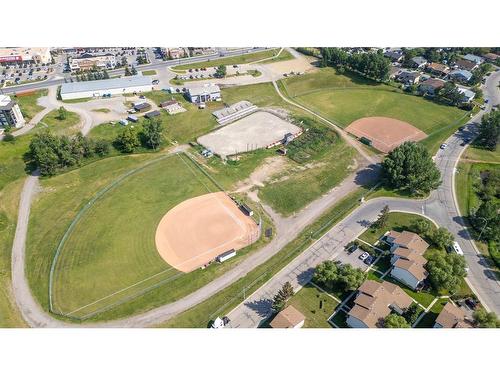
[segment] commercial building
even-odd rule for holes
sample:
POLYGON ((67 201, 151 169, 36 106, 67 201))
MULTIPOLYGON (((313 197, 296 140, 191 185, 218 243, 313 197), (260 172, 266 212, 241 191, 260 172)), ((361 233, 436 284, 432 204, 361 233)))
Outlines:
POLYGON ((270 326, 273 328, 300 328, 304 325, 305 319, 304 315, 292 306, 291 305, 286 308, 277 314, 275 318, 271 321, 270 326))
POLYGON ((353 328, 371 328, 382 327, 384 319, 391 313, 394 312, 398 314, 402 314, 412 304, 413 300, 398 286, 386 281, 380 283, 373 280, 366 280, 358 289, 356 297, 354 301, 354 305, 348 313, 348 317, 346 321, 347 325, 353 328))
POLYGON ((4 95, 0 95, 0 129, 8 127, 21 128, 25 123, 25 121, 18 104, 8 96, 4 95))
POLYGON ((73 72, 78 72, 92 70, 93 68, 104 69, 114 69, 116 66, 116 56, 110 53, 100 55, 96 55, 85 53, 76 58, 72 58, 69 63, 70 70, 73 72))
POLYGON ((465 312, 461 309, 453 304, 452 302, 448 302, 438 316, 433 327, 434 328, 472 328, 472 323, 466 316, 465 312))
POLYGON ((115 95, 131 93, 139 93, 152 91, 152 83, 151 78, 144 76, 127 76, 129 77, 91 81, 64 83, 61 87, 61 97, 63 100, 84 98, 101 97, 105 95, 115 95))
POLYGON ((46 64, 51 62, 52 60, 49 47, 13 47, 11 48, 0 48, 0 63, 18 63, 27 61, 37 63, 42 63, 46 64))
POLYGON ((202 103, 210 101, 221 101, 221 95, 220 86, 213 84, 205 84, 205 85, 193 87, 187 90, 188 99, 193 103, 202 103))

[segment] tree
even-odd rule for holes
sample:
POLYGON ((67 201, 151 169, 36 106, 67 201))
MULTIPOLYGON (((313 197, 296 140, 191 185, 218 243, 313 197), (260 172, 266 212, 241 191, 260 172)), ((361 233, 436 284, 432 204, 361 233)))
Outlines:
POLYGON ((442 102, 446 103, 450 105, 459 105, 462 101, 464 95, 460 92, 455 84, 451 82, 446 82, 444 86, 437 91, 437 98, 442 102))
POLYGON ((4 137, 3 140, 5 142, 14 142, 15 140, 15 136, 12 134, 7 132, 4 137))
POLYGON ((446 253, 438 252, 440 253, 433 254, 426 265, 426 267, 429 273, 429 279, 435 290, 447 289, 451 294, 455 294, 460 288, 463 279, 466 275, 465 266, 466 268, 466 263, 464 257, 454 253, 446 253))
POLYGON ((313 276, 313 281, 324 286, 328 289, 333 290, 337 289, 343 291, 355 290, 361 285, 366 278, 366 274, 359 269, 353 267, 349 264, 337 265, 334 261, 328 260, 318 265, 313 276))
POLYGON ((102 74, 102 79, 107 79, 111 78, 109 76, 109 74, 106 69, 105 69, 102 74))
POLYGON ((215 76, 218 78, 222 78, 226 76, 227 72, 226 66, 225 65, 221 65, 216 68, 215 76))
POLYGON ((500 135, 500 111, 493 111, 483 116, 481 122, 479 126, 479 134, 477 139, 477 143, 483 147, 492 151, 496 150, 500 135))
POLYGON ((394 313, 390 313, 384 320, 383 324, 384 328, 410 328, 410 324, 406 321, 404 317, 394 313))
POLYGON ((417 194, 428 193, 439 186, 440 182, 440 173, 432 159, 428 151, 422 144, 413 142, 405 142, 390 152, 383 162, 382 167, 384 177, 389 186, 399 189, 407 189, 413 194, 417 194))
POLYGON ((40 171, 41 175, 54 175, 59 165, 59 158, 55 150, 58 148, 58 142, 57 138, 47 131, 47 132, 38 133, 34 135, 30 142, 30 154, 36 166, 40 171))
POLYGON ((480 308, 474 312, 473 315, 474 320, 476 324, 479 328, 500 328, 500 321, 494 312, 490 312, 488 313, 484 308, 480 308))
POLYGON ((119 134, 116 140, 116 144, 121 151, 127 153, 132 153, 139 145, 139 140, 135 128, 127 127, 119 134))
POLYGON ((417 304, 412 304, 409 308, 404 311, 403 315, 402 315, 407 322, 411 324, 414 324, 416 320, 417 320, 419 315, 418 306, 417 304))
POLYGON ((137 71, 135 67, 136 66, 132 66, 131 73, 131 75, 137 75, 137 71))
POLYGON ((470 218, 473 226, 480 235, 483 240, 492 241, 500 241, 500 202, 493 200, 483 200, 478 209, 470 218))
POLYGON ((67 111, 62 105, 58 110, 58 117, 57 115, 58 120, 65 120, 67 117, 67 111))
POLYGON ((385 205, 381 211, 377 219, 372 225, 372 227, 378 229, 382 228, 386 225, 389 215, 389 206, 387 205, 385 205))
POLYGON ((131 73, 129 68, 128 65, 125 67, 125 73, 124 71, 125 76, 129 76, 133 74, 131 73))
POLYGON ((144 123, 143 128, 143 136, 148 147, 149 147, 155 150, 160 145, 162 140, 163 124, 159 118, 152 118, 144 123))
POLYGON ((294 294, 293 288, 290 282, 285 282, 285 283, 275 296, 274 295, 273 301, 272 308, 277 312, 281 311, 285 306, 288 299, 292 297, 294 294))
POLYGON ((97 140, 96 139, 94 146, 94 152, 101 157, 106 155, 109 154, 110 149, 110 145, 108 141, 101 139, 97 140))
POLYGON ((434 228, 429 232, 429 236, 431 240, 438 248, 445 249, 451 246, 453 242, 454 238, 452 234, 445 228, 443 227, 439 227, 441 228, 434 228))
POLYGON ((426 236, 430 233, 433 228, 433 227, 430 221, 423 219, 418 219, 413 223, 412 227, 413 231, 422 236, 426 236))

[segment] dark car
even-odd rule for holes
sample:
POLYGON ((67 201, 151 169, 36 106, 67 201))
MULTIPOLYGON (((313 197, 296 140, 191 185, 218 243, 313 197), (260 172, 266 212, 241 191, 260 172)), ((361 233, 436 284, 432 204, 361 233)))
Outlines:
POLYGON ((351 245, 347 247, 346 251, 350 254, 352 253, 358 249, 358 245, 356 244, 351 244, 351 245))
POLYGON ((474 310, 476 308, 477 304, 477 303, 474 299, 470 298, 468 298, 465 300, 465 304, 471 309, 474 310))
POLYGON ((373 263, 374 259, 371 255, 367 257, 364 261, 365 264, 370 265, 373 263))
POLYGON ((458 129, 460 131, 462 131, 466 128, 464 126, 460 126, 458 129))

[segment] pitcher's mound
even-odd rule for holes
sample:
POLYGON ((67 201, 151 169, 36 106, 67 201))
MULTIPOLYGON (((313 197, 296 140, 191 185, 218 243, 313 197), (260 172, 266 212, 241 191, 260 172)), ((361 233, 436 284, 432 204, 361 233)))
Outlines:
POLYGON ((350 133, 359 138, 364 138, 372 146, 380 151, 387 153, 406 141, 419 141, 426 138, 426 134, 409 123, 395 119, 386 117, 365 117, 352 122, 345 130, 350 133))
POLYGON ((189 272, 208 263, 213 260, 219 255, 231 249, 237 250, 249 245, 258 239, 258 226, 253 219, 245 215, 233 201, 223 191, 204 195, 189 199, 172 208, 161 220, 156 230, 155 243, 161 257, 170 265, 183 272, 189 272))

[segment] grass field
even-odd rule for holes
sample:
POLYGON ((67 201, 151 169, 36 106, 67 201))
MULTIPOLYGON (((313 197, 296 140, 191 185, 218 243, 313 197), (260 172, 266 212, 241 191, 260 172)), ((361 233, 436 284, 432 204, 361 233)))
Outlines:
POLYGON ((11 290, 11 261, 12 243, 15 231, 20 193, 25 179, 19 179, 0 189, 0 328, 13 327, 22 327, 26 326, 17 309, 11 290))
POLYGON ((145 70, 147 71, 142 71, 142 75, 145 76, 150 76, 158 74, 156 70, 145 70))
POLYGON ((339 303, 329 295, 311 284, 307 284, 288 301, 287 305, 292 305, 306 317, 303 328, 331 328, 332 326, 328 323, 328 319, 338 304, 339 303))
POLYGON ((288 78, 281 81, 286 93, 299 103, 321 114, 342 127, 348 126, 351 122, 364 117, 377 116, 392 117, 409 123, 426 133, 429 137, 421 142, 434 152, 442 140, 446 138, 465 122, 467 113, 454 107, 441 105, 420 97, 403 93, 398 89, 383 84, 379 84, 351 73, 343 75, 338 74, 333 68, 324 68, 315 73, 288 78))
POLYGON ((20 107, 22 113, 26 121, 28 122, 39 112, 46 108, 37 104, 37 99, 48 94, 48 90, 45 89, 35 91, 29 95, 15 96, 15 99, 18 103, 20 107))
MULTIPOLYGON (((214 278, 224 273, 268 240, 263 238, 239 253, 236 257, 222 264, 184 274, 173 269, 160 258, 154 244, 154 235, 158 222, 168 209, 187 198, 203 194, 216 188, 206 176, 202 174, 186 156, 174 155, 156 162, 132 175, 103 195, 81 216, 61 249, 54 275, 54 301, 56 309, 77 318, 90 318, 94 320, 114 319, 149 309, 178 299, 201 287, 214 278)), ((158 154, 144 154, 125 157, 114 157, 99 161, 68 173, 43 181, 44 192, 33 206, 28 243, 28 278, 36 296, 43 306, 47 307, 48 276, 51 261, 61 238, 78 211, 99 191, 126 172, 154 158, 158 158, 158 154), (48 219, 58 217, 57 224, 49 224, 48 219), (64 200, 62 204, 54 204, 60 199, 64 200)), ((270 222, 264 217, 265 228, 271 226, 270 222)))
POLYGON ((172 68, 176 71, 184 71, 190 69, 202 68, 223 65, 245 64, 264 59, 272 57, 278 53, 279 49, 274 49, 239 55, 219 59, 215 59, 211 61, 199 62, 188 64, 179 65, 172 68))
POLYGON ((245 295, 247 296, 261 286, 295 257, 311 245, 317 239, 356 207, 361 196, 366 195, 367 189, 359 188, 337 203, 312 224, 305 228, 300 234, 269 260, 256 268, 230 286, 219 292, 210 298, 159 326, 180 328, 185 327, 206 327, 209 320, 218 316, 222 316, 230 311, 240 303, 245 295))
POLYGON ((388 219, 385 225, 381 228, 377 229, 373 228, 369 228, 359 236, 360 239, 365 241, 373 245, 386 231, 393 230, 400 231, 407 230, 411 231, 412 224, 417 220, 422 219, 420 220, 428 221, 432 226, 436 226, 432 222, 425 218, 419 215, 397 212, 392 212, 388 214, 388 219))

